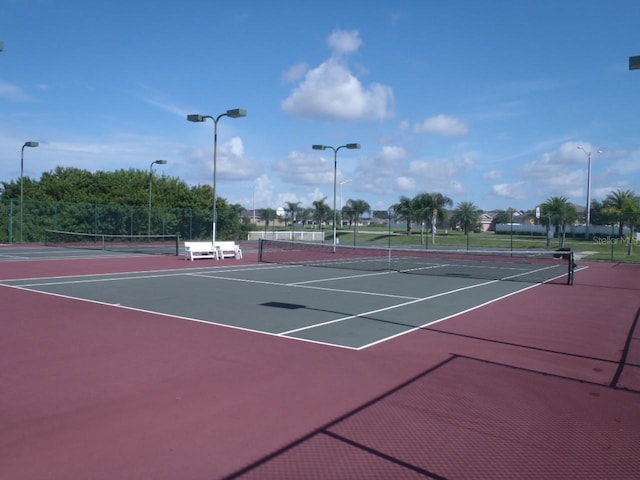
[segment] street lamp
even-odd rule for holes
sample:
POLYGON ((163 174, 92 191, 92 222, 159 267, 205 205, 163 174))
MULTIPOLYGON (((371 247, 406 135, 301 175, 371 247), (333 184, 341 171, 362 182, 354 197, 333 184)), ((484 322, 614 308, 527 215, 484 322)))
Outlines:
MULTIPOLYGON (((588 161, 588 167, 587 190, 587 202, 586 219, 585 240, 589 238, 590 217, 590 213, 591 205, 590 207, 591 199, 591 158, 592 152, 588 152, 581 146, 576 147, 587 155, 588 161)), ((602 150, 599 150, 595 153, 602 153, 602 150)))
POLYGON ((338 152, 341 148, 354 149, 360 149, 361 145, 357 143, 352 143, 348 144, 342 145, 336 148, 332 146, 324 145, 312 145, 312 149, 317 150, 324 150, 329 149, 333 150, 334 154, 334 162, 333 203, 333 245, 332 252, 335 253, 336 251, 337 236, 336 225, 337 220, 336 203, 337 177, 337 156, 338 152))
POLYGON ((25 147, 38 147, 39 143, 35 141, 26 141, 22 147, 21 152, 21 162, 20 185, 20 206, 21 204, 20 213, 20 243, 24 242, 23 241, 23 225, 24 187, 24 178, 23 174, 24 166, 24 151, 25 147))
POLYGON ((352 181, 351 179, 348 179, 341 182, 340 183, 340 210, 342 210, 343 206, 343 198, 342 193, 343 193, 342 189, 342 185, 348 183, 352 181))
POLYGON ((164 165, 168 163, 167 160, 155 160, 150 164, 149 187, 149 196, 148 219, 148 236, 150 237, 151 214, 152 200, 152 195, 153 165, 155 164, 164 165))
POLYGON ((225 116, 232 118, 246 117, 247 113, 246 110, 238 108, 236 109, 228 110, 224 113, 221 114, 215 117, 197 114, 191 114, 187 116, 187 120, 193 122, 203 122, 207 119, 214 121, 214 153, 213 176, 213 200, 212 223, 212 243, 215 244, 216 238, 216 187, 217 165, 217 126, 219 119, 225 116))

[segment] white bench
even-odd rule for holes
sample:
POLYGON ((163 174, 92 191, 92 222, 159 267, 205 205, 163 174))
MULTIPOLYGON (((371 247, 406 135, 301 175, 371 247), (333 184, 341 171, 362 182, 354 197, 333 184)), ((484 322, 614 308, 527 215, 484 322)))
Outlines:
POLYGON ((185 259, 192 261, 199 258, 206 258, 219 259, 219 252, 217 248, 215 248, 211 242, 184 242, 185 250, 185 259))
POLYGON ((231 241, 225 242, 216 242, 215 245, 217 252, 219 258, 227 258, 232 257, 236 259, 242 259, 242 252, 240 247, 236 243, 231 241))

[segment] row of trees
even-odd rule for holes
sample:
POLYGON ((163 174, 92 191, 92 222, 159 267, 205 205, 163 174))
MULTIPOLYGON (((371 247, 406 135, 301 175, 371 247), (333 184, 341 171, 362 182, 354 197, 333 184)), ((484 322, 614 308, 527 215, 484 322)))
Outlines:
MULTIPOLYGON (((43 173, 39 181, 24 177, 24 201, 59 202, 110 205, 116 204, 144 208, 148 205, 153 188, 153 209, 184 209, 200 212, 204 226, 194 234, 193 230, 185 231, 184 226, 176 225, 177 231, 184 238, 205 236, 210 227, 213 192, 210 185, 188 186, 184 181, 163 175, 154 177, 153 172, 136 169, 92 173, 82 169, 57 167, 54 171, 43 173)), ((405 222, 407 234, 411 234, 413 225, 419 224, 422 239, 429 228, 434 235, 438 225, 447 224, 452 227, 458 227, 467 233, 477 228, 482 212, 473 202, 460 202, 454 209, 452 199, 440 193, 420 193, 412 198, 403 196, 386 211, 372 211, 369 203, 360 199, 349 199, 344 207, 335 214, 341 224, 346 221, 356 232, 363 216, 373 213, 374 217, 405 222)), ((632 190, 617 190, 606 197, 602 202, 594 201, 591 205, 591 223, 595 225, 617 224, 621 236, 624 225, 635 230, 640 222, 640 198, 632 190)), ((569 226, 584 222, 584 218, 565 197, 552 197, 540 205, 541 215, 536 221, 564 234, 569 226)), ((252 228, 250 218, 241 216, 244 209, 240 204, 233 205, 217 195, 217 230, 221 238, 241 238, 241 232, 252 228)), ((312 202, 313 208, 302 208, 299 202, 287 202, 285 209, 287 222, 305 224, 312 220, 319 228, 333 222, 333 209, 326 203, 327 197, 312 202)), ((4 182, 0 201, 17 200, 22 197, 20 181, 4 182)), ((266 208, 259 214, 266 227, 279 217, 274 209, 266 208)), ((512 221, 514 209, 498 211, 493 223, 508 223, 512 221)), ((146 233, 147 222, 141 221, 137 233, 146 233)), ((535 209, 524 213, 525 217, 535 218, 535 209)))
MULTIPOLYGON (((448 224, 451 228, 459 228, 468 233, 479 227, 480 218, 483 212, 472 202, 465 201, 458 203, 454 209, 450 209, 453 205, 452 199, 440 193, 420 193, 412 198, 404 196, 387 211, 371 211, 369 204, 363 200, 349 200, 344 208, 338 213, 339 221, 349 220, 349 225, 357 232, 359 221, 365 213, 373 213, 373 217, 406 222, 406 234, 411 234, 414 225, 419 225, 422 242, 428 229, 434 236, 438 225, 448 224)), ((492 226, 514 222, 514 213, 523 221, 533 221, 555 231, 563 244, 566 232, 572 226, 585 223, 586 218, 565 196, 553 196, 539 206, 540 214, 539 219, 535 209, 517 213, 515 209, 499 210, 493 219, 492 226)), ((609 194, 602 202, 592 201, 590 208, 590 223, 594 225, 618 225, 618 234, 621 238, 625 225, 634 231, 640 222, 640 197, 630 190, 618 190, 609 194)), ((333 212, 325 202, 326 198, 313 202, 313 209, 300 208, 300 202, 286 202, 287 221, 307 223, 311 219, 320 227, 331 218, 333 212)), ((275 210, 266 209, 261 217, 267 224, 277 218, 275 210)))
MULTIPOLYGON (((41 239, 45 228, 66 230, 87 233, 126 234, 146 234, 149 230, 154 234, 177 234, 186 239, 210 237, 211 233, 213 189, 210 185, 189 186, 179 179, 138 169, 120 170, 112 172, 91 172, 82 169, 58 167, 54 170, 42 174, 38 181, 25 176, 23 183, 24 191, 22 196, 20 181, 3 182, 0 197, 0 242, 10 238, 8 232, 21 232, 13 239, 22 237, 22 227, 24 222, 25 241, 37 241, 41 239), (24 197, 24 208, 15 209, 8 208, 11 203, 15 204, 24 197), (152 205, 150 209, 150 197, 152 193, 152 205)), ((218 195, 216 201, 218 236, 222 239, 234 239, 247 238, 243 233, 250 229, 248 222, 240 219, 244 208, 238 204, 230 204, 218 195)))
MULTIPOLYGON (((333 222, 333 210, 326 202, 327 197, 312 202, 313 208, 305 208, 300 206, 300 202, 286 202, 284 222, 293 224, 297 222, 304 225, 311 222, 315 223, 320 230, 325 224, 333 222)), ((340 212, 336 212, 337 219, 340 223, 345 220, 349 222, 349 228, 354 228, 357 233, 359 223, 363 215, 371 212, 371 207, 366 201, 349 199, 340 212)), ((278 219, 277 211, 271 208, 263 209, 260 215, 260 219, 265 222, 265 230, 269 227, 270 223, 278 219)))

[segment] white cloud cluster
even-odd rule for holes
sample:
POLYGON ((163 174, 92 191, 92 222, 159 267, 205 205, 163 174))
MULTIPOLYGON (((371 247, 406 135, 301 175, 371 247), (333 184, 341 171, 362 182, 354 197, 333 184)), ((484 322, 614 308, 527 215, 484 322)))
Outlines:
POLYGON ((446 136, 463 136, 467 134, 469 130, 467 125, 459 119, 441 114, 427 119, 423 122, 415 125, 414 130, 417 133, 432 134, 446 136))
POLYGON ((274 167, 275 171, 281 176, 284 181, 298 185, 327 185, 332 184, 334 175, 333 164, 323 157, 318 162, 316 157, 312 157, 308 154, 295 151, 290 153, 287 157, 277 161, 274 167))
POLYGON ((330 36, 328 41, 333 53, 332 57, 316 67, 309 70, 303 63, 290 68, 284 78, 291 80, 298 78, 304 70, 306 72, 301 82, 282 103, 283 110, 288 114, 300 117, 340 120, 380 121, 393 116, 394 100, 392 87, 376 83, 366 86, 353 74, 343 56, 354 53, 359 49, 362 43, 358 32, 336 30, 330 36))

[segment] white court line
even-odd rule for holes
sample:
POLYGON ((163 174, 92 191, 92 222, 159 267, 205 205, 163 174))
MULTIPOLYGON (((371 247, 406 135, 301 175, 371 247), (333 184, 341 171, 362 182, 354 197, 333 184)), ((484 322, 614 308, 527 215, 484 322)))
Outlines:
POLYGON ((365 316, 402 307, 413 304, 466 290, 483 286, 498 282, 498 280, 493 280, 491 281, 485 282, 439 293, 425 297, 413 299, 413 300, 399 304, 370 311, 360 313, 355 315, 351 315, 325 322, 309 326, 291 330, 285 332, 281 332, 281 335, 288 335, 302 331, 351 319, 365 316))
POLYGON ((262 330, 252 329, 208 320, 204 320, 172 314, 132 307, 89 299, 54 293, 28 289, 21 286, 5 285, 5 286, 19 290, 23 290, 28 292, 84 302, 105 306, 113 308, 117 308, 175 319, 228 328, 248 332, 267 335, 279 338, 283 338, 334 347, 350 350, 357 350, 357 348, 345 345, 300 338, 288 337, 284 337, 279 333, 274 333, 262 330))
MULTIPOLYGON (((33 283, 18 285, 21 286, 33 286, 74 283, 107 281, 137 279, 165 277, 188 275, 193 274, 199 270, 212 271, 216 273, 226 273, 231 272, 256 270, 262 268, 242 268, 245 266, 240 265, 236 267, 205 267, 191 269, 138 271, 110 273, 99 273, 65 276, 40 277, 0 280, 0 285, 13 285, 7 282, 15 282, 45 280, 63 279, 68 278, 85 280, 72 280, 56 282, 33 283), (93 277, 110 277, 108 278, 91 278, 93 277), (228 268, 228 270, 223 270, 224 268, 228 268)), ((265 268, 282 268, 280 267, 262 267, 265 268)))
MULTIPOLYGON (((413 327, 403 332, 382 338, 369 344, 358 347, 289 336, 293 333, 347 320, 398 308, 458 292, 499 282, 501 280, 493 280, 448 291, 426 297, 414 297, 312 286, 307 284, 335 279, 354 278, 382 274, 399 274, 395 271, 389 271, 363 274, 301 282, 281 283, 213 276, 206 273, 225 273, 266 269, 287 268, 300 268, 300 265, 274 265, 266 266, 252 265, 254 266, 221 267, 206 267, 191 269, 169 270, 158 270, 153 275, 148 272, 128 272, 116 274, 90 274, 72 277, 88 277, 111 276, 111 278, 98 278, 60 282, 37 283, 21 285, 4 284, 9 287, 38 293, 87 302, 167 317, 230 328, 245 331, 329 346, 353 350, 361 350, 386 341, 476 309, 510 296, 540 285, 540 284, 529 285, 523 288, 476 306, 430 322, 418 327, 413 327), (93 282, 178 276, 185 275, 251 283, 259 283, 277 286, 286 286, 365 295, 382 296, 410 300, 400 304, 333 320, 283 332, 275 333, 206 320, 198 319, 93 300, 65 295, 28 289, 24 287, 65 284, 70 283, 88 283, 93 282)), ((48 277, 47 280, 69 277, 48 277)))
POLYGON ((405 331, 389 336, 356 348, 356 350, 362 350, 384 342, 416 331, 426 327, 449 319, 480 308, 500 300, 527 290, 533 288, 537 287, 542 284, 534 284, 490 300, 481 304, 469 308, 455 313, 426 323, 409 329, 405 331))
MULTIPOLYGON (((241 279, 226 277, 219 277, 214 275, 198 274, 192 274, 195 276, 203 278, 218 279, 239 282, 261 284, 275 286, 281 286, 297 288, 302 288, 343 293, 350 293, 364 295, 405 299, 418 299, 418 297, 379 293, 375 292, 361 291, 335 288, 321 287, 306 285, 301 284, 307 282, 286 283, 274 282, 259 280, 241 279)), ((338 280, 344 278, 357 278, 361 276, 349 276, 347 277, 336 277, 328 280, 338 280)), ((393 274, 398 272, 389 272, 393 274)), ((360 275, 364 277, 369 275, 360 275)))

